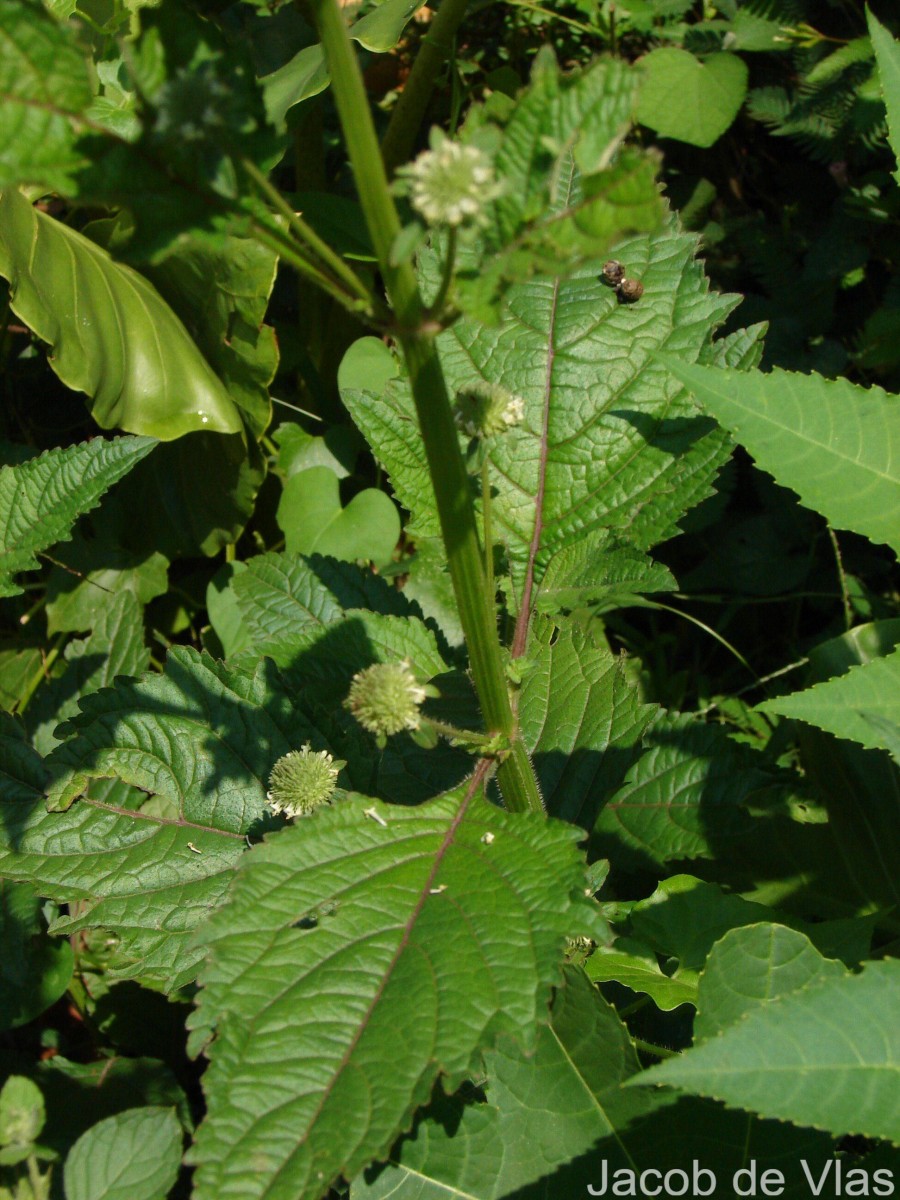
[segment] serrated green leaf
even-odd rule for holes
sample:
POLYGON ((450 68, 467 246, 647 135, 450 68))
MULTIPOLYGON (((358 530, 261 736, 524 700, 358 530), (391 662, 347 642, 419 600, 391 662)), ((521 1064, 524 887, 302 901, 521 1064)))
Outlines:
POLYGON ((893 173, 900 182, 900 44, 867 8, 866 13, 887 113, 890 143, 899 168, 893 173))
POLYGON ((24 183, 41 184, 51 190, 65 192, 84 157, 75 147, 76 133, 72 121, 87 109, 93 98, 88 65, 76 39, 74 27, 55 21, 40 4, 19 0, 5 0, 0 47, 0 191, 24 183))
POLYGON ((50 366, 67 386, 87 394, 89 411, 100 426, 170 440, 197 429, 233 434, 244 431, 240 416, 226 388, 203 357, 180 320, 143 275, 112 259, 108 253, 77 231, 34 209, 22 194, 11 188, 0 197, 0 273, 9 280, 11 309, 51 348, 50 366))
POLYGON ((526 675, 519 699, 520 730, 533 759, 547 810, 554 815, 590 830, 605 799, 615 790, 640 753, 641 734, 655 714, 655 707, 643 703, 636 687, 627 679, 620 661, 608 648, 593 646, 590 636, 564 627, 555 638, 551 622, 542 620, 537 626, 532 650, 536 662, 526 675))
POLYGON ((856 532, 900 550, 900 526, 895 516, 900 509, 900 402, 877 387, 863 388, 844 380, 829 381, 816 375, 806 376, 776 369, 767 375, 689 365, 666 358, 666 365, 697 397, 704 406, 743 443, 762 468, 799 495, 801 502, 825 516, 834 526, 856 532))
POLYGON ((173 1110, 147 1107, 124 1112, 100 1121, 79 1138, 66 1158, 63 1174, 66 1200, 163 1200, 176 1180, 181 1162, 182 1131, 173 1110))
MULTIPOLYGON (((723 1106, 662 1090, 642 1094, 621 1085, 638 1073, 637 1061, 622 1023, 579 972, 570 968, 553 1004, 550 1028, 540 1032, 536 1055, 527 1059, 507 1047, 485 1056, 487 1103, 463 1103, 460 1098, 435 1100, 411 1134, 397 1142, 385 1167, 374 1168, 352 1182, 351 1200, 542 1200, 600 1193, 606 1172, 606 1195, 652 1195, 661 1175, 648 1174, 644 1192, 639 1180, 640 1171, 686 1171, 689 1195, 699 1196, 710 1188, 710 1175, 693 1176, 694 1164, 711 1172, 719 1191, 726 1190, 736 1171, 755 1159, 758 1170, 798 1163, 803 1156, 818 1174, 830 1154, 830 1138, 725 1110, 723 1106), (613 1174, 622 1169, 636 1173, 634 1184, 613 1174), (565 1121, 553 1115, 564 1105, 565 1121)), ((797 1200, 810 1195, 800 1168, 786 1172, 784 1196, 797 1200)), ((672 1191, 682 1186, 679 1175, 671 1176, 672 1191)))
POLYGON ((765 1116, 811 1125, 841 1136, 851 1133, 900 1141, 900 1025, 895 1018, 900 1004, 900 963, 893 960, 868 964, 860 974, 830 978, 762 1006, 717 1037, 643 1073, 632 1082, 639 1084, 662 1084, 709 1096, 765 1116))
POLYGON ((459 1083, 501 1032, 513 1033, 527 1053, 533 1048, 565 936, 584 904, 584 866, 574 847, 575 830, 556 822, 502 812, 472 796, 470 788, 410 810, 351 799, 286 830, 247 856, 226 908, 203 929, 209 957, 193 1029, 195 1047, 216 1034, 204 1083, 209 1109, 192 1152, 197 1200, 234 1190, 245 1196, 317 1200, 340 1173, 354 1173, 387 1149, 442 1073, 459 1083))
POLYGON ((892 749, 869 716, 874 716, 886 721, 900 722, 900 647, 890 655, 853 668, 849 672, 800 692, 765 702, 757 706, 758 710, 801 720, 829 731, 839 737, 854 740, 871 749, 892 749))
POLYGON ((731 125, 740 109, 747 91, 748 68, 736 54, 715 53, 700 61, 683 48, 663 47, 651 51, 640 61, 644 76, 637 104, 637 118, 661 135, 704 148, 711 146, 731 125))
POLYGON ((11 777, 24 780, 5 805, 0 844, 0 873, 9 878, 30 880, 41 894, 67 903, 81 899, 76 915, 59 917, 50 931, 70 933, 103 926, 118 940, 108 969, 111 976, 133 977, 170 991, 192 980, 202 952, 192 944, 193 929, 222 901, 249 830, 268 816, 265 796, 272 765, 283 755, 311 741, 315 749, 335 749, 269 663, 259 663, 251 673, 229 668, 191 650, 177 649, 169 653, 165 674, 125 680, 82 699, 81 712, 63 730, 70 735, 51 755, 51 806, 68 812, 47 811, 40 760, 23 744, 14 722, 5 745, 11 777))
POLYGON ((291 476, 287 481, 277 511, 277 522, 284 533, 287 552, 307 555, 317 553, 347 561, 368 560, 378 564, 388 563, 400 537, 401 527, 399 513, 390 498, 379 489, 369 488, 356 494, 344 508, 341 503, 338 476, 328 466, 316 466, 291 476))
POLYGON ((827 980, 844 977, 849 973, 843 964, 823 956, 805 935, 784 925, 762 923, 729 930, 712 948, 700 977, 694 1033, 696 1043, 713 1038, 778 997, 805 990, 827 980))
POLYGON ((306 556, 271 554, 247 560, 228 588, 240 617, 243 650, 252 655, 266 654, 288 671, 298 690, 313 694, 320 705, 340 704, 347 695, 353 675, 373 663, 408 659, 418 679, 424 682, 448 670, 434 632, 421 621, 418 607, 382 578, 365 569, 319 555, 306 556))
POLYGON ((29 884, 0 879, 0 939, 4 948, 0 966, 0 1030, 8 1030, 28 1022, 39 1016, 64 994, 72 977, 74 958, 71 944, 66 939, 52 938, 47 935, 45 922, 41 918, 41 900, 29 884))
POLYGON ((23 590, 12 579, 16 573, 38 569, 37 554, 68 537, 78 516, 94 508, 103 494, 157 445, 153 438, 126 437, 108 441, 98 439, 72 447, 50 451, 19 465, 0 468, 0 596, 16 595, 23 590))
MULTIPOLYGON (((506 546, 515 590, 513 608, 520 604, 532 578, 539 585, 550 556, 595 530, 610 529, 642 550, 674 534, 683 513, 710 493, 713 479, 727 456, 727 441, 695 409, 685 394, 669 385, 652 357, 654 347, 681 347, 696 358, 706 344, 710 328, 725 319, 733 301, 709 293, 698 264, 692 261, 694 240, 669 230, 618 245, 614 254, 644 283, 645 293, 637 304, 624 306, 599 278, 603 262, 597 259, 560 281, 542 275, 508 289, 497 329, 462 317, 440 339, 442 362, 451 391, 482 382, 499 383, 524 399, 524 423, 488 443, 495 537, 506 546)), ((439 535, 435 503, 407 381, 395 378, 371 392, 344 386, 342 398, 389 475, 398 500, 412 513, 411 529, 418 537, 439 535)), ((753 336, 729 342, 722 353, 739 362, 752 350, 753 336)), ((436 259, 430 255, 422 266, 429 279, 436 273, 436 259)))
POLYGON ((28 722, 36 749, 45 754, 59 743, 53 732, 59 724, 77 713, 80 698, 111 684, 117 675, 139 675, 149 665, 150 651, 144 643, 143 607, 129 590, 116 593, 98 612, 93 630, 88 638, 69 642, 63 655, 68 665, 61 675, 50 680, 29 707, 28 722))
POLYGON ((550 560, 535 597, 535 607, 538 612, 553 613, 588 605, 602 611, 626 605, 639 593, 676 590, 676 581, 667 568, 655 562, 644 552, 604 534, 594 534, 581 539, 556 553, 550 560))
POLYGON ((42 1094, 37 1086, 26 1077, 14 1075, 6 1080, 0 1092, 0 1146, 29 1146, 40 1134, 45 1122, 45 1108, 42 1094))
POLYGON ((752 793, 771 781, 752 751, 730 739, 720 726, 708 725, 688 715, 668 714, 650 727, 644 735, 644 752, 600 812, 594 830, 599 852, 628 867, 660 867, 668 861, 715 857, 726 843, 739 847, 752 822, 745 805, 752 793))

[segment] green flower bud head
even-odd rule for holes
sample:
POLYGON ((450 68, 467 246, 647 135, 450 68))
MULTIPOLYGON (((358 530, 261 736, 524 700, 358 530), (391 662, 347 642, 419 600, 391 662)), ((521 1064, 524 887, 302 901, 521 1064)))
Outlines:
POLYGON ((22 1147, 30 1145, 41 1132, 45 1121, 45 1108, 42 1093, 32 1081, 22 1076, 10 1076, 0 1092, 0 1146, 22 1147))
POLYGON ((354 676, 346 703, 348 709, 365 729, 377 735, 379 739, 406 730, 417 730, 420 722, 419 709, 429 691, 415 680, 408 660, 396 663, 376 664, 359 672, 354 676))
POLYGON ((457 426, 471 437, 488 438, 508 430, 521 422, 524 416, 524 401, 500 385, 491 383, 477 383, 460 391, 457 395, 454 414, 457 426))
POLYGON ((457 227, 465 224, 482 225, 488 223, 487 205, 503 192, 502 185, 496 181, 492 164, 486 154, 475 146, 466 145, 444 138, 432 137, 432 149, 421 153, 413 163, 397 172, 408 180, 411 204, 431 226, 442 225, 457 227))
POLYGON ((336 788, 336 782, 340 769, 346 764, 340 760, 335 761, 330 753, 323 751, 313 751, 307 743, 301 750, 288 753, 276 762, 270 775, 267 799, 270 809, 277 814, 283 814, 290 818, 308 815, 332 799, 336 788))

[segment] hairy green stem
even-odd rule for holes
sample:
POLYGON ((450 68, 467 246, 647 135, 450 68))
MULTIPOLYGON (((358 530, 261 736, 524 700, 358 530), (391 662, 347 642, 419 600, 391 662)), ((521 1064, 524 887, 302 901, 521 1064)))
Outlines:
POLYGON ((507 806, 514 811, 543 811, 540 796, 525 748, 516 736, 516 725, 510 702, 492 601, 488 595, 473 501, 436 344, 437 328, 421 298, 413 267, 409 262, 391 263, 391 251, 401 230, 356 58, 337 0, 311 0, 332 81, 333 91, 361 203, 388 294, 397 318, 397 335, 406 363, 436 498, 442 534, 473 675, 488 732, 504 734, 512 739, 512 752, 499 769, 498 778, 507 806))
POLYGON ((469 0, 443 0, 433 18, 427 34, 423 39, 410 74, 394 109, 382 142, 381 153, 389 176, 411 157, 422 120, 441 68, 451 52, 456 32, 464 17, 469 0))
POLYGON ((482 511, 483 521, 483 539, 486 585, 492 606, 495 602, 496 592, 493 569, 493 549, 492 526, 491 499, 489 469, 489 462, 486 454, 481 467, 482 511))

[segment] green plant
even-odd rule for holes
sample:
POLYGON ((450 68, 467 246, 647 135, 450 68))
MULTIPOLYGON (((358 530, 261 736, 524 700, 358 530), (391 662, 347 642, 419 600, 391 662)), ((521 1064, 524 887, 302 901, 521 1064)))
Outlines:
MULTIPOLYGON (((27 331, 52 347, 49 367, 67 388, 84 391, 93 421, 125 434, 55 446, 9 438, 0 480, 0 565, 10 624, 47 634, 5 650, 0 865, 18 957, 3 979, 9 1028, 37 1015, 20 997, 39 980, 44 1012, 66 986, 88 1041, 16 1070, 41 1085, 66 1197, 176 1195, 183 1133, 196 1197, 527 1197, 672 1181, 738 1190, 739 1172, 775 1175, 797 1196, 814 1181, 881 1188, 895 1169, 900 1130, 897 1028, 897 592, 882 582, 900 548, 900 409, 885 390, 782 371, 760 373, 761 325, 715 337, 737 300, 710 291, 691 237, 659 198, 659 153, 628 136, 646 95, 640 71, 611 58, 568 73, 544 50, 522 92, 470 105, 454 140, 434 131, 422 156, 405 165, 464 8, 450 3, 379 144, 354 47, 388 48, 412 13, 389 2, 347 24, 334 0, 313 0, 289 63, 261 70, 267 22, 299 21, 292 6, 193 13, 173 3, 93 11, 7 0, 10 33, 1 45, 0 271, 10 284, 4 353, 11 386, 30 396, 39 367, 27 331), (806 507, 811 528, 834 549, 841 590, 804 648, 814 686, 749 707, 738 685, 679 709, 675 663, 656 664, 645 617, 679 612, 678 535, 709 528, 727 497, 733 438, 806 507), (287 123, 293 107, 338 122, 356 192, 300 206, 277 186, 292 141, 299 185, 309 127, 287 123), (313 370, 303 319, 272 287, 278 263, 348 315, 313 370), (350 416, 378 469, 344 419, 271 428, 271 398, 299 370, 294 397, 350 416), (840 552, 852 536, 870 557, 854 583, 840 552), (181 1038, 186 1021, 190 1059, 206 1059, 201 1107, 181 1038), (294 360, 279 376, 270 311, 294 360), (322 364, 344 349, 332 382, 322 364), (62 934, 72 955, 47 953, 62 934)), ((895 152, 900 45, 871 21, 895 152)), ((12 401, 5 430, 28 431, 23 403, 12 401)), ((722 628, 699 623, 747 669, 722 628)))

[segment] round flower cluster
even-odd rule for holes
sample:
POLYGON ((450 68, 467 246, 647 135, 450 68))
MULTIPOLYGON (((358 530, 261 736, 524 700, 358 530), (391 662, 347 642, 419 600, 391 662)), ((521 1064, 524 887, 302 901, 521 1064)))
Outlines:
POLYGON ((345 763, 341 760, 335 761, 330 753, 323 751, 312 751, 308 742, 300 751, 293 751, 282 757, 275 764, 269 777, 269 790, 266 797, 270 808, 276 814, 282 813, 290 818, 309 814, 319 807, 330 802, 334 794, 338 775, 345 763))
POLYGON ((401 662, 376 664, 357 673, 353 678, 345 705, 365 729, 381 738, 407 730, 417 730, 420 723, 419 709, 429 691, 417 681, 407 660, 401 662))
POLYGON ((522 398, 511 393, 501 385, 484 382, 480 382, 463 389, 457 394, 454 415, 457 426, 471 437, 487 438, 503 432, 521 422, 524 416, 524 403, 522 398))
POLYGON ((444 225, 456 227, 466 224, 484 225, 488 220, 486 206, 503 192, 502 185, 496 181, 492 164, 486 154, 475 146, 465 145, 445 138, 416 158, 414 162, 397 172, 408 180, 411 205, 424 217, 429 226, 444 225))

